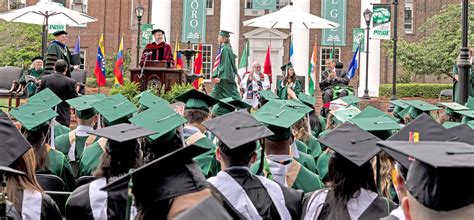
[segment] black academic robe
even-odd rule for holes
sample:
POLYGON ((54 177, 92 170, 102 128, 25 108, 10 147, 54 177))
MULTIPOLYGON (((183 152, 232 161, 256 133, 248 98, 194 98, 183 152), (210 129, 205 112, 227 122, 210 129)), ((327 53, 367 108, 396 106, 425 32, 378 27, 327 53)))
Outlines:
POLYGON ((8 220, 22 220, 22 218, 21 216, 15 208, 11 202, 7 201, 6 202, 6 215, 8 220))
MULTIPOLYGON (((251 174, 248 170, 242 169, 231 169, 225 171, 243 188, 251 201, 257 210, 262 219, 281 219, 277 209, 273 203, 265 188, 257 177, 251 174)), ((283 193, 285 199, 285 203, 288 210, 293 219, 299 219, 301 216, 303 194, 297 191, 288 188, 279 184, 283 193)), ((232 206, 229 202, 224 199, 226 206, 232 206)))
MULTIPOLYGON (((40 199, 41 203, 40 210, 41 208, 40 215, 40 219, 43 220, 62 220, 62 216, 60 211, 53 199, 48 195, 44 193, 40 193, 41 198, 40 199)), ((19 214, 22 215, 23 212, 34 212, 37 207, 36 206, 28 205, 23 203, 23 196, 24 192, 23 190, 19 190, 16 195, 16 200, 14 205, 19 214)), ((29 201, 33 200, 34 199, 29 199, 29 201)), ((25 218, 28 219, 30 218, 25 218)))
POLYGON ((73 79, 66 76, 61 73, 56 73, 48 75, 42 77, 40 85, 38 88, 38 92, 46 88, 48 88, 54 92, 62 101, 57 107, 57 113, 59 114, 56 118, 57 122, 65 126, 69 127, 71 115, 70 110, 70 105, 64 100, 75 98, 79 95, 76 90, 76 86, 77 82, 73 79))
MULTIPOLYGON (((90 194, 90 182, 89 184, 83 185, 77 188, 71 195, 68 200, 66 204, 66 219, 71 220, 86 220, 90 219, 94 220, 93 213, 93 209, 97 209, 97 207, 91 207, 90 194)), ((125 188, 120 190, 111 192, 107 192, 107 219, 112 219, 116 220, 125 219, 126 206, 127 202, 127 188, 125 188)))

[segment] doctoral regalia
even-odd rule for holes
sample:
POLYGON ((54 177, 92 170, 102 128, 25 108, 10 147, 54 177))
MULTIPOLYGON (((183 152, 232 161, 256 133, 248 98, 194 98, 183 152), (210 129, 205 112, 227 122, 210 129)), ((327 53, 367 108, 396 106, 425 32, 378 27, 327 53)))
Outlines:
POLYGON ((66 74, 67 77, 71 77, 71 70, 69 67, 71 64, 71 53, 65 44, 63 44, 57 41, 54 41, 48 46, 46 54, 54 54, 57 56, 57 60, 59 60, 61 59, 66 61, 68 65, 67 71, 66 74))
POLYGON ((174 62, 173 53, 171 48, 170 45, 163 41, 163 42, 158 43, 154 42, 147 44, 143 52, 142 51, 142 56, 140 62, 140 67, 141 67, 145 64, 145 60, 149 61, 160 60, 166 61, 170 62, 170 67, 175 67, 174 62))

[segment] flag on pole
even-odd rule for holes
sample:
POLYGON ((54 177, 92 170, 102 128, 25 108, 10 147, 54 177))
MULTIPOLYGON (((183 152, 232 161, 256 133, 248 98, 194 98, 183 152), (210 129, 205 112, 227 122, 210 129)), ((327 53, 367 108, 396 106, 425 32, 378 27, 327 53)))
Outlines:
POLYGON ((245 74, 248 70, 248 51, 249 43, 247 40, 246 43, 243 49, 242 54, 240 58, 240 60, 238 72, 239 78, 242 80, 245 74))
POLYGON ((316 82, 316 72, 317 54, 317 44, 315 41, 313 48, 313 50, 310 62, 309 64, 308 73, 309 82, 308 87, 308 91, 311 96, 315 95, 314 94, 316 82))
POLYGON ((107 85, 106 84, 106 69, 104 43, 104 38, 102 33, 99 42, 98 50, 97 54, 97 58, 94 70, 95 78, 96 76, 97 83, 99 87, 107 85))
POLYGON ((181 52, 179 52, 180 48, 179 42, 178 41, 178 37, 177 35, 175 43, 174 58, 176 65, 176 69, 182 69, 183 67, 183 62, 181 52))
POLYGON ((348 70, 348 75, 349 79, 352 79, 355 75, 355 73, 358 68, 358 58, 359 48, 358 46, 354 54, 348 70))
POLYGON ((270 84, 272 81, 272 70, 271 61, 270 56, 271 58, 270 49, 270 44, 269 42, 265 58, 263 69, 263 73, 268 75, 268 76, 270 80, 270 84))
POLYGON ((294 51, 293 44, 291 41, 290 46, 290 53, 289 51, 290 57, 290 61, 293 65, 294 63, 294 51))
POLYGON ((119 51, 118 51, 116 60, 114 68, 115 81, 114 84, 116 87, 124 85, 123 84, 123 44, 123 35, 119 46, 119 51))
MULTIPOLYGON (((202 65, 203 67, 203 60, 202 53, 203 55, 202 47, 202 43, 203 42, 199 41, 198 50, 201 52, 199 53, 198 53, 197 57, 194 62, 194 74, 198 75, 202 75, 203 70, 202 65)), ((193 87, 198 90, 203 81, 203 79, 201 76, 193 81, 193 87)))
POLYGON ((75 43, 75 47, 73 53, 74 54, 80 54, 80 37, 78 34, 78 36, 75 43))

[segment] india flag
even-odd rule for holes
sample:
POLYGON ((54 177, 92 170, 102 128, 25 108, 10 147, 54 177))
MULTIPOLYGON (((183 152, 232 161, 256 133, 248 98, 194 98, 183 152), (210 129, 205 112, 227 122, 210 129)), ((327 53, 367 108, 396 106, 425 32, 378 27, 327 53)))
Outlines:
POLYGON ((315 91, 316 81, 316 72, 317 54, 317 48, 316 43, 315 41, 313 48, 312 56, 309 64, 308 73, 309 82, 308 87, 308 91, 311 96, 313 96, 315 91))

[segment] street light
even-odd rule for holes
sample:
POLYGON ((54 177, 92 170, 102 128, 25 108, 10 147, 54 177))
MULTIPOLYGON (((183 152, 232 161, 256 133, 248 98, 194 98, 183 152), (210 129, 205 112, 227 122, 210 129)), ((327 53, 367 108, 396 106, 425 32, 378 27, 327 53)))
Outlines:
POLYGON ((469 0, 463 0, 462 3, 462 43, 459 58, 457 64, 459 71, 459 76, 458 80, 459 86, 459 98, 456 100, 459 104, 464 105, 469 97, 469 70, 471 66, 469 55, 468 41, 469 15, 469 0))
POLYGON ((368 87, 368 80, 369 70, 368 72, 369 66, 369 49, 370 35, 369 37, 370 31, 370 25, 372 16, 372 12, 368 9, 366 9, 363 14, 367 26, 366 31, 367 29, 366 35, 367 40, 366 55, 366 68, 365 85, 364 94, 362 97, 362 99, 370 99, 368 87))
POLYGON ((137 53, 136 58, 137 56, 136 63, 137 68, 139 65, 139 57, 140 45, 141 27, 141 20, 143 16, 144 12, 144 8, 140 3, 135 9, 135 14, 137 18, 138 23, 137 44, 137 53))

